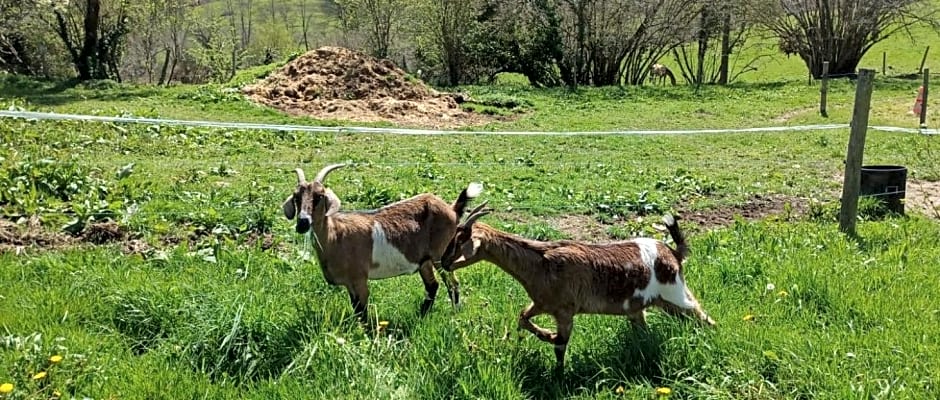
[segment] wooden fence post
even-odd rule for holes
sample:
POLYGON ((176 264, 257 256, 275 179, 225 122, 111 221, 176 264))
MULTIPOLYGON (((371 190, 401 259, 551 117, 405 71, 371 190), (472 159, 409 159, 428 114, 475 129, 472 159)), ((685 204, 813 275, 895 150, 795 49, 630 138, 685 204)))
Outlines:
POLYGON ((931 46, 927 46, 926 48, 920 64, 919 72, 923 72, 926 60, 930 47, 931 46))
POLYGON ((886 55, 886 51, 883 52, 882 73, 883 75, 887 75, 886 55))
POLYGON ((820 113, 822 117, 828 117, 827 110, 827 99, 828 85, 829 63, 828 61, 824 61, 822 67, 821 83, 820 94, 820 113))
POLYGON ((860 188, 860 180, 864 151, 865 139, 867 131, 872 93, 874 71, 870 69, 860 69, 851 124, 851 129, 845 164, 844 180, 839 221, 841 231, 852 236, 856 236, 856 221, 860 188))
POLYGON ((926 123, 927 107, 929 88, 929 68, 923 68, 923 94, 922 99, 921 110, 919 120, 919 126, 922 128, 926 128, 926 123))

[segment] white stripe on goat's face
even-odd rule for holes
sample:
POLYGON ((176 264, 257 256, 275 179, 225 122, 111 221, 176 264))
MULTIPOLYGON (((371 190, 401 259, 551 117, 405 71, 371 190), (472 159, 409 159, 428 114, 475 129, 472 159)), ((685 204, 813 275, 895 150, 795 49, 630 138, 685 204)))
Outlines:
POLYGON ((389 278, 405 274, 413 273, 418 269, 419 265, 408 260, 398 249, 388 242, 386 235, 380 223, 376 221, 373 226, 372 233, 372 264, 368 275, 369 279, 380 279, 389 278))
POLYGON ((686 296, 686 290, 684 282, 681 276, 677 276, 675 282, 671 282, 665 283, 660 281, 656 275, 655 263, 659 257, 659 248, 657 240, 650 238, 637 238, 632 241, 637 244, 640 251, 640 255, 643 263, 643 267, 648 269, 650 280, 646 287, 635 292, 632 299, 625 301, 623 306, 625 310, 631 310, 631 300, 641 298, 644 304, 648 304, 656 298, 660 298, 667 302, 683 308, 692 308, 696 304, 686 296))

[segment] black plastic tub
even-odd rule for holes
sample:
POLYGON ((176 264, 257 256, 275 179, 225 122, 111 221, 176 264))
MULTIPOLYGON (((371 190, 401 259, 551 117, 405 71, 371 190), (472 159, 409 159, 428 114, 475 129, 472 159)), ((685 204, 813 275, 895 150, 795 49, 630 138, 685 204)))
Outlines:
POLYGON ((902 166, 888 165, 870 165, 861 167, 860 196, 868 197, 872 197, 880 201, 886 211, 899 214, 904 214, 904 203, 906 188, 907 168, 902 166))

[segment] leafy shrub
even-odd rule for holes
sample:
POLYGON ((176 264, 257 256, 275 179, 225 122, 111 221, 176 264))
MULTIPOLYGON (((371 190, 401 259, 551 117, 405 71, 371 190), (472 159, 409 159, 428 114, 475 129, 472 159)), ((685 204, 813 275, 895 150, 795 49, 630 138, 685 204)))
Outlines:
POLYGON ((114 218, 127 209, 150 197, 147 187, 134 185, 125 180, 133 171, 133 164, 126 165, 115 174, 114 181, 100 177, 100 171, 89 170, 73 162, 61 161, 50 158, 36 158, 29 155, 21 157, 13 153, 8 159, 0 155, 0 202, 6 216, 16 216, 39 215, 48 220, 61 220, 63 216, 72 219, 63 229, 73 234, 81 231, 87 223, 114 218))
POLYGON ((709 178, 697 178, 687 171, 679 168, 671 178, 658 181, 656 184, 656 189, 667 192, 680 198, 685 198, 693 196, 707 196, 717 192, 722 186, 709 178))

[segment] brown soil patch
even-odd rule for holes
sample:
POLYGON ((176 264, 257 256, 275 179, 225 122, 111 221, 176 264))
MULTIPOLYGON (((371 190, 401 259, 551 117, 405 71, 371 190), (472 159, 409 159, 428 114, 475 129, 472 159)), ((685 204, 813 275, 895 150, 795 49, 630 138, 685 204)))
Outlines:
POLYGON ((259 245, 262 250, 268 250, 274 247, 278 244, 275 239, 275 236, 271 233, 264 233, 262 234, 254 232, 250 232, 245 240, 245 244, 250 247, 253 247, 259 245))
POLYGON ((79 235, 79 238, 83 241, 95 244, 104 244, 109 242, 122 241, 127 239, 129 235, 125 228, 112 221, 108 221, 106 222, 96 223, 86 226, 79 235))
POLYGON ((734 221, 736 216, 748 220, 758 220, 773 216, 788 219, 804 215, 808 208, 809 200, 791 196, 779 195, 754 195, 742 204, 725 207, 716 207, 704 210, 693 211, 680 209, 679 214, 681 220, 687 221, 701 229, 707 229, 731 225, 734 221), (789 204, 791 214, 787 215, 787 204, 789 204))
POLYGON ((40 221, 36 216, 23 221, 15 222, 6 219, 0 218, 0 252, 14 251, 18 254, 30 247, 51 248, 60 248, 76 243, 76 238, 64 234, 51 232, 43 228, 40 221))
POLYGON ((797 116, 809 113, 817 109, 810 107, 809 108, 805 108, 788 111, 772 119, 773 122, 780 123, 788 122, 788 121, 797 116))
POLYGON ((270 106, 295 115, 303 115, 319 118, 368 122, 387 121, 406 126, 433 128, 451 128, 485 123, 491 121, 491 117, 464 111, 458 104, 466 99, 461 95, 439 92, 408 76, 390 60, 380 60, 360 52, 344 48, 327 46, 308 52, 293 60, 257 83, 245 87, 241 90, 253 101, 270 106))
POLYGON ((39 219, 35 216, 26 220, 15 222, 0 217, 0 252, 13 252, 17 254, 21 254, 31 249, 57 250, 86 245, 102 245, 110 243, 120 243, 125 254, 142 254, 152 249, 147 243, 141 240, 133 238, 126 228, 112 221, 94 223, 87 226, 76 236, 52 230, 47 227, 43 227, 39 219))
MULTIPOLYGON (((809 199, 783 195, 754 195, 742 204, 724 207, 715 207, 707 209, 693 211, 681 206, 677 212, 683 229, 692 232, 712 229, 718 227, 730 226, 737 217, 747 220, 759 220, 771 217, 787 220, 797 219, 805 215, 809 208, 809 199), (789 203, 789 215, 787 209, 789 203)), ((609 226, 588 215, 573 214, 547 218, 547 222, 558 230, 571 236, 571 239, 597 242, 602 241, 615 240, 606 232, 609 226)), ((648 216, 643 218, 657 230, 661 230, 659 216, 648 216)), ((507 215, 503 218, 525 224, 525 220, 507 215)))
POLYGON ((940 219, 940 181, 933 182, 921 180, 913 180, 909 179, 906 183, 905 204, 905 211, 915 211, 935 218, 940 219))
POLYGON ((594 218, 586 215, 564 215, 550 220, 550 224, 560 231, 570 235, 575 240, 587 240, 610 239, 605 226, 594 218))

